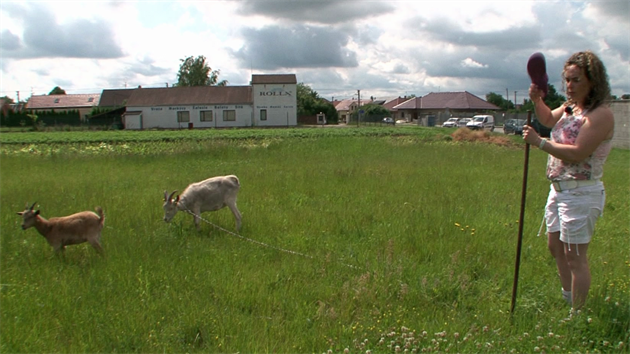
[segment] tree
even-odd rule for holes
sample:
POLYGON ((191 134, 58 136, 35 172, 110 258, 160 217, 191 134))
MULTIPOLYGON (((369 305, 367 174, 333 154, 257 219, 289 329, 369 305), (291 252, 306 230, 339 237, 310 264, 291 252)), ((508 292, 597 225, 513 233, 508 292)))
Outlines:
MULTIPOLYGON (((358 109, 363 111, 361 116, 362 121, 379 122, 385 117, 391 116, 391 112, 383 106, 376 104, 371 103, 369 104, 365 104, 358 109)), ((353 117, 356 117, 357 112, 353 112, 353 117)))
POLYGON ((16 102, 13 99, 7 96, 4 96, 0 97, 0 99, 4 101, 5 103, 9 104, 13 104, 16 102))
POLYGON ((510 101, 504 98, 500 95, 496 93, 492 92, 491 92, 486 95, 486 101, 495 105, 503 110, 508 111, 506 110, 514 109, 514 104, 510 101))
POLYGON ((338 123, 338 114, 335 108, 331 103, 320 97, 316 91, 312 90, 309 86, 302 83, 297 83, 297 112, 298 116, 313 116, 323 112, 326 116, 326 121, 329 123, 338 123))
POLYGON ((66 94, 65 90, 62 89, 58 86, 56 86, 56 87, 52 89, 48 95, 64 95, 66 94))
MULTIPOLYGON (((554 109, 562 105, 566 100, 566 98, 558 93, 553 85, 549 84, 548 88, 548 92, 544 99, 543 99, 546 105, 553 110, 554 109)), ((525 99, 521 109, 522 112, 530 111, 534 112, 534 106, 532 101, 528 99, 525 99)))
POLYGON ((317 92, 314 91, 308 86, 303 83, 297 83, 297 112, 298 116, 307 116, 312 115, 320 113, 315 111, 315 107, 320 99, 317 92))
POLYGON ((178 83, 174 86, 182 86, 186 87, 197 86, 227 86, 227 80, 218 81, 218 77, 220 72, 219 70, 212 70, 210 66, 206 62, 205 56, 201 55, 196 58, 190 56, 185 59, 180 59, 181 63, 178 74, 178 83))

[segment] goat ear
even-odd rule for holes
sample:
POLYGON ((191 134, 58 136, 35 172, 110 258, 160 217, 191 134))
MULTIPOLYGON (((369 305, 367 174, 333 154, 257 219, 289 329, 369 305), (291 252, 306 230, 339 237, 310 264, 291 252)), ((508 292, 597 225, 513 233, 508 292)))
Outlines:
POLYGON ((178 195, 175 200, 175 203, 178 203, 180 199, 180 196, 178 195))
POLYGON ((40 210, 36 210, 38 211, 35 211, 34 215, 36 215, 36 216, 40 214, 40 210))
POLYGON ((17 216, 18 215, 22 216, 24 212, 17 212, 17 216))

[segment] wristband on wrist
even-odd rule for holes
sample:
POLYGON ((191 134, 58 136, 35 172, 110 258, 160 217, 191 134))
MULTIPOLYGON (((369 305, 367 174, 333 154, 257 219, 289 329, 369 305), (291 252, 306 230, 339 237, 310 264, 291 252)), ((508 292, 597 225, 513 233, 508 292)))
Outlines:
POLYGON ((542 138, 539 145, 539 149, 541 149, 541 151, 546 143, 546 139, 542 138))

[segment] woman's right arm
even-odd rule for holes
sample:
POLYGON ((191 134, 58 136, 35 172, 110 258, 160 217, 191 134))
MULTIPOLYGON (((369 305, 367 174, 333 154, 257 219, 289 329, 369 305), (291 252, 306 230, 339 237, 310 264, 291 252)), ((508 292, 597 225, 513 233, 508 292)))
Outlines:
POLYGON ((536 116, 541 124, 551 129, 561 117, 564 111, 564 105, 552 110, 547 106, 542 98, 542 92, 536 84, 531 84, 529 91, 529 95, 534 105, 535 112, 536 116))

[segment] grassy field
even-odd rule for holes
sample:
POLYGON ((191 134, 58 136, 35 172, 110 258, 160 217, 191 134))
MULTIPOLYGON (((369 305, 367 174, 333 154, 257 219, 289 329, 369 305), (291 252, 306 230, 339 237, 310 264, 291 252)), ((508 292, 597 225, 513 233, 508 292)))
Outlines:
POLYGON ((517 302, 514 314, 510 315, 523 171, 523 146, 518 137, 492 139, 488 142, 467 142, 451 137, 449 129, 399 128, 289 129, 157 132, 0 133, 0 299, 0 352, 141 353, 175 352, 208 353, 331 353, 463 352, 467 353, 530 352, 628 352, 630 313, 630 151, 613 149, 605 168, 607 205, 589 252, 594 284, 583 315, 565 323, 569 309, 560 296, 560 286, 544 236, 536 237, 548 188, 544 175, 546 155, 533 148, 531 154, 517 302), (227 209, 205 214, 201 232, 196 232, 190 215, 179 214, 170 225, 162 221, 163 190, 183 190, 188 183, 223 174, 236 174, 242 183, 238 204, 243 216, 243 230, 235 235, 233 215, 227 209), (34 229, 23 231, 18 213, 26 203, 37 202, 44 218, 103 207, 106 217, 102 242, 107 256, 101 258, 86 244, 68 247, 64 258, 54 256, 51 248, 34 229))

